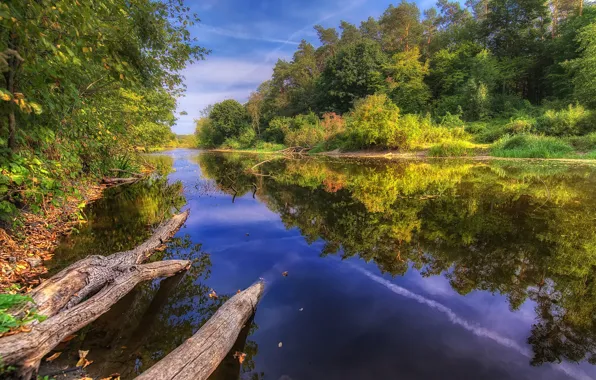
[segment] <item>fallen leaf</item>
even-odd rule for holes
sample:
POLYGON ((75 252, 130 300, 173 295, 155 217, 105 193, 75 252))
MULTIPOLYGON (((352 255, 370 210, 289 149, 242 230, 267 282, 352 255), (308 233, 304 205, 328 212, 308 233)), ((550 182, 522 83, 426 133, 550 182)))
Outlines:
POLYGON ((289 276, 288 275, 288 271, 284 271, 283 273, 282 271, 282 275, 285 277, 289 276))
POLYGON ((247 354, 242 352, 236 351, 233 356, 234 358, 238 359, 239 363, 242 364, 245 359, 246 355, 247 354))
POLYGON ((89 350, 79 350, 79 360, 76 365, 78 367, 80 367, 84 365, 85 363, 85 359, 87 355, 89 352, 89 350))
POLYGON ((279 341, 278 346, 280 349, 283 345, 283 343, 281 342, 280 343, 279 341))
POLYGON ((208 298, 212 298, 217 299, 218 297, 215 291, 212 289, 208 296, 210 297, 208 298))
POLYGON ((75 338, 78 335, 71 335, 69 336, 68 336, 61 341, 63 343, 67 342, 75 338))
POLYGON ((237 289, 237 294, 241 293, 241 292, 240 288, 238 291, 237 289))
POLYGON ((82 367, 82 368, 86 368, 88 366, 93 363, 93 360, 89 360, 85 359, 85 362, 83 366, 82 367))
POLYGON ((80 379, 78 380, 93 380, 93 378, 89 377, 84 377, 80 379))
POLYGON ((50 356, 51 357, 46 358, 46 361, 50 362, 58 358, 61 354, 61 352, 57 352, 50 356))
POLYGON ((303 311, 304 309, 305 308, 300 308, 299 311, 303 311))

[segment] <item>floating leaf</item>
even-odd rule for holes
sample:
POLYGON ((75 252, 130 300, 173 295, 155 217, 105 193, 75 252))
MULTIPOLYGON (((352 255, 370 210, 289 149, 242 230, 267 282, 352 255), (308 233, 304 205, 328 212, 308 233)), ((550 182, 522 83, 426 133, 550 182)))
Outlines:
POLYGON ((281 342, 280 343, 279 341, 278 346, 280 349, 283 345, 283 343, 281 342))
POLYGON ((238 359, 239 363, 242 364, 245 359, 246 355, 246 353, 242 352, 236 351, 233 356, 234 358, 238 359))
POLYGON ((284 271, 283 273, 282 271, 282 275, 285 277, 289 276, 288 275, 288 271, 284 271))
POLYGON ((212 289, 210 293, 208 294, 209 298, 217 299, 218 297, 215 291, 212 289))

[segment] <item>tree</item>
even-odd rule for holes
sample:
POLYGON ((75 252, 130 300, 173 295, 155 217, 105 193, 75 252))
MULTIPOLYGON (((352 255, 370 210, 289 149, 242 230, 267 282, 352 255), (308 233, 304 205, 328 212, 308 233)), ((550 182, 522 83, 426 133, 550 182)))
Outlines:
POLYGON ((341 35, 339 42, 339 46, 344 46, 356 43, 362 38, 360 31, 356 26, 348 22, 342 20, 340 23, 341 35))
POLYGON ((426 109, 431 94, 429 89, 424 80, 429 72, 429 66, 428 62, 421 62, 418 46, 410 50, 395 54, 385 68, 388 77, 390 96, 393 101, 400 109, 402 113, 419 113, 426 109))
POLYGON ((215 131, 213 142, 216 146, 221 144, 225 139, 230 138, 238 137, 249 124, 248 115, 244 106, 237 101, 232 99, 228 99, 214 105, 209 115, 209 118, 215 131))
POLYGON ((422 35, 422 26, 420 23, 420 11, 415 2, 410 3, 406 0, 402 0, 400 4, 396 7, 390 5, 383 14, 380 20, 380 24, 383 35, 382 41, 384 50, 388 52, 392 52, 407 51, 418 45, 422 35))
POLYGON ((261 135, 260 134, 261 110, 263 105, 264 96, 261 92, 258 91, 250 93, 246 106, 247 111, 250 116, 251 120, 251 124, 253 129, 257 135, 261 135))
POLYGON ((337 31, 333 28, 325 28, 320 25, 315 25, 314 28, 316 31, 320 42, 322 46, 317 50, 317 62, 319 70, 322 70, 326 63, 328 59, 335 56, 337 49, 337 45, 339 41, 339 37, 337 31))
POLYGON ((343 113, 348 111, 355 100, 375 93, 385 87, 385 83, 382 69, 387 60, 379 45, 369 40, 365 40, 354 45, 350 45, 340 50, 334 58, 330 60, 321 75, 317 84, 318 96, 318 105, 321 110, 343 113))
POLYGON ((380 43, 382 38, 380 26, 377 20, 372 17, 368 17, 367 21, 362 21, 360 25, 360 32, 363 37, 369 39, 378 43, 380 43))
POLYGON ((584 27, 579 33, 577 39, 581 48, 581 56, 567 63, 566 66, 574 72, 573 80, 575 96, 586 104, 592 106, 596 106, 596 23, 592 23, 584 27))

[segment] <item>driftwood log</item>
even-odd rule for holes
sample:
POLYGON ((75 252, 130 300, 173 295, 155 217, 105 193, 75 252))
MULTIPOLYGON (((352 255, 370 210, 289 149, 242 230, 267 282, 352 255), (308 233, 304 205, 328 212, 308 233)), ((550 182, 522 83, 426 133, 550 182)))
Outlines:
POLYGON ((38 314, 48 317, 52 316, 62 310, 73 306, 91 294, 99 290, 106 284, 127 271, 129 267, 145 262, 155 250, 173 236, 184 223, 189 215, 189 210, 174 216, 169 220, 158 227, 152 236, 139 246, 132 250, 115 253, 107 257, 95 255, 81 260, 69 266, 37 287, 29 294, 35 303, 38 314))
POLYGON ((264 290, 265 283, 261 280, 229 299, 209 320, 198 332, 149 369, 136 378, 137 380, 206 380, 230 351, 237 339, 241 331, 255 311, 258 302, 264 290))
POLYGON ((50 318, 31 327, 31 331, 0 338, 0 358, 4 365, 13 365, 18 367, 15 377, 27 380, 37 373, 40 361, 43 357, 65 338, 96 319, 131 290, 140 282, 159 277, 167 277, 189 268, 191 263, 186 260, 172 260, 143 264, 153 252, 175 234, 188 218, 189 210, 173 217, 159 227, 149 239, 135 249, 116 253, 107 257, 99 256, 91 256, 77 262, 66 268, 37 287, 30 294, 36 304, 37 313, 50 318))

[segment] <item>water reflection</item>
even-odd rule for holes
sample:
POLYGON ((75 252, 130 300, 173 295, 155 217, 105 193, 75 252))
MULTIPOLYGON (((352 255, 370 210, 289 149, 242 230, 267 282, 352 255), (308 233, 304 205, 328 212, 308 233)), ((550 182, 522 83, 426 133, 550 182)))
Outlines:
POLYGON ((512 310, 516 310, 529 299, 536 303, 536 318, 528 342, 532 347, 531 364, 538 365, 548 362, 596 360, 596 229, 596 177, 593 168, 552 164, 479 163, 463 162, 378 162, 373 164, 356 161, 311 159, 275 159, 250 170, 263 159, 255 156, 202 154, 196 157, 205 177, 215 180, 219 189, 235 198, 247 194, 253 194, 281 217, 286 229, 297 227, 308 242, 325 241, 321 255, 340 254, 343 258, 358 256, 375 263, 383 271, 398 277, 414 267, 425 277, 444 275, 459 294, 466 295, 476 289, 505 295, 512 310))
POLYGON ((575 365, 573 361, 591 360, 596 352, 596 296, 594 281, 596 262, 596 171, 593 167, 503 162, 437 161, 392 162, 304 158, 296 159, 173 151, 158 159, 165 174, 175 167, 169 176, 113 190, 86 210, 90 222, 64 242, 56 256, 57 268, 90 254, 105 254, 133 247, 149 235, 151 228, 181 207, 192 209, 188 221, 165 251, 157 253, 155 259, 186 258, 194 260, 193 269, 183 276, 142 284, 60 350, 59 365, 75 364, 78 349, 90 350, 90 375, 101 378, 116 372, 130 380, 191 336, 230 295, 263 276, 269 284, 254 319, 242 332, 232 351, 248 353, 242 365, 229 354, 211 379, 373 379, 400 378, 423 379, 585 379, 596 372, 589 364, 575 365), (207 296, 215 288, 219 299, 207 296))

